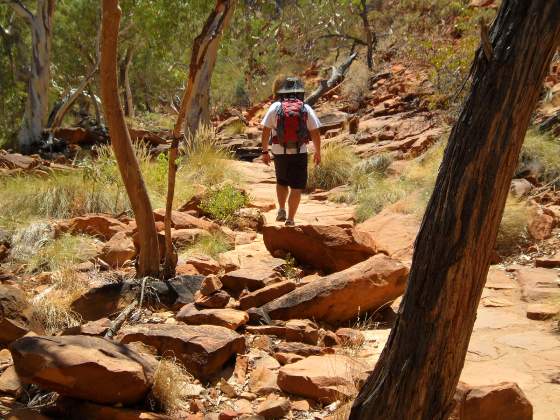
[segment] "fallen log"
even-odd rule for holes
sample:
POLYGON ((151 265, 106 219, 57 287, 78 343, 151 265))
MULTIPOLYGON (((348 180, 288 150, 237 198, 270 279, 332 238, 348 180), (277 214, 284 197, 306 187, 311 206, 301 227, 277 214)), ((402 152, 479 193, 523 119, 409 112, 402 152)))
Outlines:
POLYGON ((347 60, 338 67, 333 66, 330 78, 327 80, 322 80, 319 87, 313 92, 309 96, 305 101, 308 105, 313 106, 323 94, 330 90, 339 84, 344 80, 346 74, 352 63, 357 57, 357 53, 354 53, 349 56, 347 60))

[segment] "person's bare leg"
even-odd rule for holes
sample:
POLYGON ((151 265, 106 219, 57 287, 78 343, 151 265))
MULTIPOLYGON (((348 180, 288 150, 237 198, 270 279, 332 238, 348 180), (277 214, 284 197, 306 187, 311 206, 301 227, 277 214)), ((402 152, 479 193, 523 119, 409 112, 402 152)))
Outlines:
POLYGON ((277 200, 278 198, 279 209, 285 209, 286 207, 286 202, 288 198, 289 192, 289 187, 276 184, 277 200))
POLYGON ((289 209, 288 214, 288 220, 294 221, 295 220, 295 216, 301 200, 302 189, 291 189, 291 191, 288 200, 288 205, 289 209))

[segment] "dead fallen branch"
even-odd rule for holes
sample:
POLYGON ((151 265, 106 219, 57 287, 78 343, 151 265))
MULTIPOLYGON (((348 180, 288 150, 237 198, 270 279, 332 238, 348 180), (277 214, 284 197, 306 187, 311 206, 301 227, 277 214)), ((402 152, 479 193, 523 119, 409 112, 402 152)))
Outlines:
POLYGON ((349 56, 347 60, 345 61, 338 67, 333 66, 330 78, 327 80, 322 80, 319 87, 306 98, 305 102, 312 107, 325 92, 329 91, 341 83, 344 79, 346 74, 352 63, 357 57, 357 53, 354 53, 349 56))

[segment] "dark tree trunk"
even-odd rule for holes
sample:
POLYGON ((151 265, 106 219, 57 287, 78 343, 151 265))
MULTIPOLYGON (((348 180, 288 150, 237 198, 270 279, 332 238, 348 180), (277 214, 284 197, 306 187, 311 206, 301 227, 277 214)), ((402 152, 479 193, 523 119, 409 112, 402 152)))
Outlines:
POLYGON ((452 400, 464 363, 467 350, 511 180, 532 112, 537 101, 554 52, 560 41, 560 2, 547 0, 504 0, 490 32, 490 40, 494 50, 489 61, 479 47, 472 70, 473 80, 472 91, 450 136, 434 190, 417 239, 408 285, 389 339, 373 372, 354 403, 350 419, 433 420, 446 420, 452 406, 452 400))
POLYGON ((182 128, 187 135, 194 135, 201 119, 209 118, 209 91, 211 77, 216 60, 219 43, 223 31, 229 23, 236 4, 236 0, 217 0, 216 6, 208 18, 201 33, 194 41, 187 84, 181 103, 173 134, 173 140, 169 152, 168 187, 166 202, 165 227, 165 240, 166 244, 164 268, 164 276, 168 278, 174 275, 177 262, 177 257, 174 251, 171 238, 171 221, 177 165, 177 151, 182 128))
POLYGON ((121 15, 121 11, 118 0, 103 0, 101 42, 100 78, 101 94, 105 118, 110 131, 111 142, 122 178, 135 216, 138 229, 140 248, 138 262, 137 277, 149 276, 158 277, 160 257, 157 233, 151 204, 133 148, 129 132, 125 122, 124 115, 119 99, 117 77, 117 54, 119 27, 121 15))
POLYGON ((368 14, 368 8, 366 0, 361 0, 361 8, 360 15, 362 19, 363 27, 366 36, 367 56, 367 62, 368 68, 371 72, 373 69, 373 54, 377 38, 372 29, 369 21, 368 14))

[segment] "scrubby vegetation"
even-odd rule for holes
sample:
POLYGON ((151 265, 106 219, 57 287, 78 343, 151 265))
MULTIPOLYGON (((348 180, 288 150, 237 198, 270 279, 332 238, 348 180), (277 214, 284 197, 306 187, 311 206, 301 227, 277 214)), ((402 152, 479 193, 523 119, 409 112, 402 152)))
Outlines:
POLYGON ((212 188, 205 196, 202 201, 200 207, 206 213, 213 219, 225 223, 231 222, 234 217, 236 212, 247 205, 249 201, 249 199, 246 194, 230 184, 225 184, 216 188, 212 188))
POLYGON ((154 382, 151 393, 151 401, 154 408, 159 408, 164 412, 171 415, 188 408, 189 393, 189 387, 193 387, 194 378, 188 373, 182 364, 181 364, 173 357, 168 356, 160 359, 154 375, 154 382))
POLYGON ((308 181, 308 188, 313 189, 317 188, 327 190, 348 183, 352 175, 352 171, 358 160, 353 151, 348 145, 333 142, 325 145, 322 151, 322 160, 320 165, 316 166, 310 163, 308 181))
POLYGON ((222 253, 233 249, 233 245, 229 239, 222 233, 213 233, 201 236, 193 245, 183 250, 183 255, 189 255, 200 254, 209 256, 215 258, 222 253))

